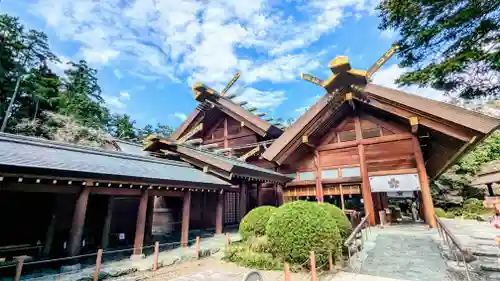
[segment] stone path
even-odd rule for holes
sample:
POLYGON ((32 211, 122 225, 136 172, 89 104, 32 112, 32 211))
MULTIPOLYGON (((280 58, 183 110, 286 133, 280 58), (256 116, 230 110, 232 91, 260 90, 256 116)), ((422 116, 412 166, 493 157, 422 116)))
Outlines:
POLYGON ((449 219, 442 219, 442 220, 448 228, 456 237, 463 248, 470 250, 477 260, 470 263, 471 267, 483 275, 485 280, 500 281, 500 264, 498 260, 500 257, 500 250, 495 239, 496 235, 500 235, 500 230, 493 227, 488 223, 471 220, 449 219))
POLYGON ((442 281, 449 280, 447 276, 447 266, 436 243, 434 238, 437 234, 437 230, 429 230, 425 225, 401 225, 383 229, 373 228, 372 233, 368 235, 368 241, 365 242, 365 246, 360 255, 362 261, 358 266, 361 274, 413 281, 442 281))

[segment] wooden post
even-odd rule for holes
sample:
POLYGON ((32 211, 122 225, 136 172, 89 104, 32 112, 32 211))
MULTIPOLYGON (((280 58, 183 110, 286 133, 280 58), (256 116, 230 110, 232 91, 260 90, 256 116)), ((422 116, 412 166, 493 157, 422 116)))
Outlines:
POLYGON ((332 273, 334 270, 333 255, 331 250, 329 253, 329 269, 332 273))
POLYGON ((316 188, 316 196, 317 202, 324 202, 324 196, 321 181, 321 174, 320 161, 319 163, 320 156, 318 151, 314 151, 314 160, 315 168, 316 188))
MULTIPOLYGON (((247 209, 247 203, 248 189, 247 182, 243 181, 240 185, 240 210, 239 212, 240 216, 240 220, 246 215, 247 209)), ((257 193, 257 198, 258 196, 258 191, 257 193)))
POLYGON ((284 197, 283 188, 282 184, 277 184, 276 187, 277 192, 275 193, 277 193, 278 205, 279 206, 283 205, 285 202, 284 197))
POLYGON ((362 193, 364 204, 365 214, 369 214, 369 221, 372 226, 376 224, 374 211, 372 194, 371 192, 369 180, 367 168, 363 143, 358 145, 358 150, 360 162, 360 169, 362 180, 362 193))
POLYGON ((86 212, 90 190, 90 186, 84 186, 81 190, 76 201, 72 224, 70 232, 69 242, 68 249, 68 255, 73 256, 77 255, 80 251, 81 241, 85 220, 86 212))
POLYGON ((155 242, 154 253, 154 258, 153 271, 157 271, 158 269, 158 264, 159 248, 159 242, 157 241, 155 242))
POLYGON ((226 236, 226 249, 229 249, 230 245, 230 235, 227 231, 226 236))
POLYGON ((216 219, 216 234, 222 234, 223 228, 223 223, 224 203, 224 194, 222 190, 217 194, 216 219))
POLYGON ((412 138, 414 151, 421 188, 421 194, 424 210, 424 214, 427 224, 432 227, 436 227, 436 223, 434 215, 434 207, 430 190, 428 179, 423 156, 420 146, 419 140, 415 136, 412 138))
POLYGON ((198 235, 196 238, 196 259, 199 260, 200 256, 199 257, 200 245, 200 238, 198 235))
POLYGON ((310 256, 311 274, 311 281, 317 281, 316 264, 315 255, 314 251, 312 251, 310 252, 310 256))
POLYGON ((101 266, 102 258, 103 249, 99 249, 97 253, 96 263, 96 267, 93 278, 93 281, 98 281, 99 279, 99 274, 101 266))
POLYGON ((191 197, 191 191, 187 191, 184 195, 183 205, 182 216, 181 237, 181 246, 186 248, 188 244, 189 234, 190 211, 191 197))
POLYGON ((144 239, 144 235, 146 220, 146 216, 148 200, 148 194, 147 189, 143 189, 141 194, 138 211, 137 216, 136 225, 136 229, 134 243, 133 255, 142 255, 142 250, 144 239))
POLYGON ((345 204, 343 190, 343 185, 341 184, 339 185, 340 191, 341 205, 341 209, 344 210, 345 210, 345 204))
POLYGON ((47 230, 44 244, 43 249, 43 254, 42 252, 43 257, 47 257, 50 256, 51 248, 52 248, 53 238, 55 230, 56 222, 57 220, 55 212, 54 212, 51 217, 51 222, 50 220, 49 226, 47 230))
POLYGON ((103 227, 103 230, 101 240, 101 248, 105 250, 108 246, 109 242, 109 235, 111 227, 112 217, 114 202, 114 197, 110 195, 108 199, 107 211, 103 227))
POLYGON ((152 234, 153 224, 154 208, 155 196, 149 196, 148 201, 146 214, 145 233, 145 239, 147 245, 152 244, 152 234))
POLYGON ((16 273, 15 274, 14 281, 20 281, 21 275, 22 275, 22 271, 24 260, 24 258, 26 257, 22 256, 15 259, 17 259, 16 273))
POLYGON ((291 281, 291 279, 289 265, 288 263, 284 263, 284 281, 291 281))

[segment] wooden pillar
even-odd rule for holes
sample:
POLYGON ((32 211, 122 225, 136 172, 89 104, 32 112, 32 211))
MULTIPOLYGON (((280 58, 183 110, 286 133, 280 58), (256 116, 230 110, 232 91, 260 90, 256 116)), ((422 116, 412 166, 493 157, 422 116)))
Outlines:
POLYGON ((314 160, 315 168, 316 188, 316 196, 317 202, 324 202, 324 197, 323 190, 321 182, 321 170, 319 162, 320 160, 320 156, 318 151, 314 151, 314 160))
POLYGON ((423 155, 421 150, 419 141, 416 136, 412 138, 413 143, 413 147, 415 156, 421 189, 421 193, 423 206, 424 210, 424 216, 427 223, 432 227, 436 227, 436 223, 434 215, 434 209, 429 183, 424 161, 423 155))
MULTIPOLYGON (((262 183, 258 182, 257 184, 256 182, 257 190, 257 206, 261 206, 263 205, 262 200, 263 202, 262 197, 262 183)), ((247 210, 248 212, 248 208, 247 206, 247 210)), ((248 193, 248 188, 247 191, 248 193)))
POLYGON ((339 185, 340 191, 341 205, 341 209, 344 210, 345 210, 345 203, 344 199, 343 188, 342 184, 339 185))
MULTIPOLYGON (((240 221, 246 214, 248 209, 247 205, 248 199, 247 200, 248 194, 248 183, 243 181, 240 185, 240 200, 239 204, 240 208, 239 212, 240 216, 240 221)), ((257 188, 257 205, 259 202, 259 198, 258 200, 259 195, 258 190, 257 188)))
POLYGON ((362 181, 362 192, 365 214, 369 214, 369 221, 371 225, 375 225, 376 223, 373 204, 373 200, 371 191, 370 186, 368 174, 366 162, 365 158, 364 147, 361 143, 358 146, 358 150, 360 162, 360 169, 362 181))
POLYGON ((284 204, 284 199, 283 188, 282 184, 276 184, 276 193, 278 206, 280 206, 284 204))
POLYGON ((487 183, 489 184, 485 184, 487 185, 488 195, 489 196, 495 196, 494 189, 493 191, 492 183, 487 183))
POLYGON ((134 256, 142 254, 142 250, 144 239, 144 235, 146 223, 146 217, 148 201, 148 193, 147 189, 142 190, 139 205, 137 216, 136 225, 136 229, 134 241, 134 247, 133 254, 134 256))
POLYGON ((53 214, 52 214, 46 234, 44 243, 43 248, 43 254, 42 252, 43 257, 46 257, 50 256, 53 240, 57 218, 56 217, 56 212, 55 210, 53 214))
POLYGON ((106 215, 103 227, 103 230, 101 240, 101 249, 105 249, 108 247, 109 241, 109 235, 111 227, 112 218, 114 202, 114 197, 110 195, 108 198, 108 202, 106 215))
POLYGON ((216 217, 216 234, 222 234, 223 228, 223 224, 224 204, 224 194, 222 190, 217 194, 216 217))
POLYGON ((76 201, 72 224, 70 232, 69 242, 68 249, 68 256, 74 256, 80 253, 81 240, 85 221, 86 212, 90 190, 90 186, 84 186, 81 190, 76 201))
POLYGON ((153 244, 152 237, 153 220, 154 210, 154 206, 155 196, 150 196, 148 199, 147 209, 146 214, 146 225, 145 240, 147 245, 153 244))
POLYGON ((182 247, 187 247, 189 238, 189 229, 190 215, 191 195, 191 191, 186 191, 184 195, 183 205, 182 216, 181 237, 181 243, 182 247))

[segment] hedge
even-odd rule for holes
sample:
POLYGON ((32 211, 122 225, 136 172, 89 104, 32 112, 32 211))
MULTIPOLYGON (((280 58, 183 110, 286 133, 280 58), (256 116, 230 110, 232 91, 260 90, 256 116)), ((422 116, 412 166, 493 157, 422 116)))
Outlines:
POLYGON ((351 223, 348 218, 342 210, 336 206, 328 203, 320 203, 319 205, 326 211, 331 215, 336 222, 339 230, 339 232, 344 241, 347 239, 352 232, 352 227, 351 223))
POLYGON ((328 262, 329 253, 332 252, 336 259, 341 253, 341 244, 342 240, 336 222, 328 212, 322 207, 316 203, 304 201, 296 201, 280 206, 274 213, 269 220, 266 227, 266 233, 273 252, 280 259, 293 264, 301 264, 307 261, 312 250, 316 251, 316 258, 319 265, 328 262))
POLYGON ((244 240, 245 240, 253 236, 261 236, 265 235, 265 231, 266 225, 269 219, 273 213, 277 208, 272 206, 262 206, 253 209, 244 217, 240 223, 239 232, 244 240))

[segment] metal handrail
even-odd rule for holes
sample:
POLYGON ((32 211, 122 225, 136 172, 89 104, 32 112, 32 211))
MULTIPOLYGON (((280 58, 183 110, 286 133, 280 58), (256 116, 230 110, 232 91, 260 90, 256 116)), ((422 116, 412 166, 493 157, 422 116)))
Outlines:
POLYGON ((462 255, 462 259, 464 264, 467 280, 471 281, 470 275, 469 273, 468 264, 465 257, 466 255, 470 255, 470 252, 463 248, 461 244, 458 240, 439 217, 435 214, 434 214, 437 224, 438 228, 438 232, 443 242, 447 243, 448 246, 451 252, 453 252, 458 266, 460 266, 460 262, 456 252, 451 247, 450 243, 454 245, 456 249, 458 249, 462 255))
POLYGON ((357 233, 361 232, 367 221, 369 217, 369 214, 367 214, 361 221, 358 225, 353 231, 351 234, 346 240, 344 244, 344 246, 348 246, 356 236, 357 233))
MULTIPOLYGON (((344 243, 345 244, 343 245, 347 247, 348 255, 348 261, 351 268, 354 272, 354 269, 352 265, 352 258, 350 245, 353 244, 358 233, 361 233, 361 250, 363 249, 364 245, 363 241, 365 238, 368 239, 368 235, 367 231, 363 237, 363 230, 367 225, 368 227, 368 231, 372 232, 371 231, 369 227, 368 218, 369 220, 369 214, 366 214, 366 215, 356 227, 344 243)), ((361 262, 361 257, 358 253, 358 258, 359 258, 361 262)))

